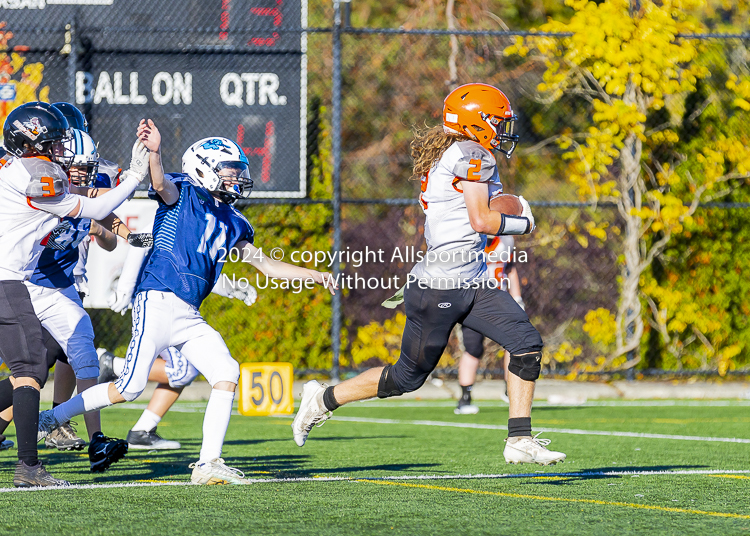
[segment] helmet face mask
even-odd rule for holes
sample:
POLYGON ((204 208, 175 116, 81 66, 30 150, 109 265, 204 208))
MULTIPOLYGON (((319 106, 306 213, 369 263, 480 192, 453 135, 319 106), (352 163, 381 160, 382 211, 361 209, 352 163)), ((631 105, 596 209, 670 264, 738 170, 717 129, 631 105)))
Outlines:
POLYGON ((518 118, 512 111, 510 103, 507 98, 498 88, 485 84, 474 83, 461 86, 450 93, 444 101, 443 116, 443 126, 446 133, 463 135, 474 141, 491 151, 495 150, 505 154, 509 158, 515 149, 519 138, 514 132, 514 126, 518 118))
POLYGON ((243 150, 234 142, 226 138, 207 138, 194 143, 184 154, 182 160, 182 170, 192 178, 196 180, 209 191, 217 195, 221 201, 230 204, 240 198, 248 198, 251 192, 253 183, 249 173, 249 164, 243 150))
POLYGON ((72 163, 69 170, 69 176, 71 181, 74 185, 88 187, 93 186, 98 173, 99 161, 99 157, 94 139, 87 133, 74 128, 70 130, 72 137, 64 143, 65 150, 68 154, 72 154, 72 163))

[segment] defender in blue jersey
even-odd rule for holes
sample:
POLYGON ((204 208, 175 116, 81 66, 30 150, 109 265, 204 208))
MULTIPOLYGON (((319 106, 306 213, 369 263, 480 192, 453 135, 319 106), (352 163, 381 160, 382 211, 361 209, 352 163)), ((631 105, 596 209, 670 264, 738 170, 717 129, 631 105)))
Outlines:
POLYGON ((313 281, 334 290, 328 274, 272 260, 253 245, 254 230, 242 214, 230 205, 237 199, 249 196, 252 185, 246 156, 236 143, 226 138, 208 138, 195 143, 182 156, 182 174, 163 174, 160 151, 161 137, 152 120, 139 124, 138 137, 149 150, 152 196, 159 201, 154 227, 154 247, 147 260, 133 305, 133 337, 129 346, 123 373, 117 381, 92 387, 64 404, 40 414, 40 431, 48 430, 78 414, 137 398, 145 387, 151 367, 158 354, 167 348, 174 347, 205 377, 212 387, 203 422, 203 440, 199 460, 193 464, 192 482, 198 484, 243 484, 248 482, 240 471, 226 466, 220 456, 231 413, 234 394, 239 377, 239 365, 231 356, 221 336, 201 318, 198 308, 220 277, 224 255, 233 250, 241 250, 241 257, 269 277, 313 281))

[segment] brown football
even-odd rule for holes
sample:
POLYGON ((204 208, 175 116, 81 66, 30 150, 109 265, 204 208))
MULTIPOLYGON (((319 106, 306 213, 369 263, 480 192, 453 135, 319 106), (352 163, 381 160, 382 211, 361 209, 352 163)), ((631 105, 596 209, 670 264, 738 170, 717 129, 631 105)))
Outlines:
POLYGON ((501 194, 490 199, 490 210, 514 216, 521 216, 523 208, 517 196, 509 194, 501 194))

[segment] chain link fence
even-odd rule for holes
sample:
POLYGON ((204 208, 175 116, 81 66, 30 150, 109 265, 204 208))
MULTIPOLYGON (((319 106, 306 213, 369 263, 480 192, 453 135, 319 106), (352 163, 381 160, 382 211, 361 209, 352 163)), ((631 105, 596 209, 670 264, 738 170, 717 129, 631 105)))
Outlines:
MULTIPOLYGON (((442 98, 460 83, 482 80, 505 91, 519 117, 520 145, 511 159, 497 160, 506 192, 524 195, 533 205, 539 232, 517 239, 516 248, 527 256, 517 265, 527 312, 546 340, 545 374, 568 374, 579 363, 593 363, 602 351, 583 328, 587 312, 599 309, 616 310, 622 269, 616 240, 597 241, 582 232, 588 222, 618 228, 622 223, 613 207, 582 202, 569 179, 556 137, 585 122, 588 104, 573 93, 554 103, 537 90, 546 66, 536 60, 505 54, 521 32, 378 29, 349 27, 345 11, 307 15, 306 5, 278 3, 260 8, 226 0, 207 6, 170 1, 158 18, 149 4, 115 2, 108 8, 69 7, 62 18, 49 2, 46 10, 0 11, 5 23, 0 32, 0 111, 3 119, 14 106, 36 99, 75 102, 87 116, 102 156, 126 167, 138 120, 151 117, 162 130, 165 171, 179 171, 181 154, 193 141, 209 135, 235 139, 248 154, 255 183, 253 198, 241 205, 257 232, 257 246, 282 248, 288 261, 316 267, 301 251, 341 252, 340 261, 316 265, 352 279, 334 299, 319 291, 272 290, 238 264, 227 267, 259 286, 260 301, 251 309, 211 296, 202 310, 207 320, 221 331, 237 360, 292 361, 298 369, 343 372, 394 359, 398 353, 400 313, 379 306, 396 291, 413 264, 407 252, 424 250, 423 215, 415 200, 420 186, 411 179, 410 143, 413 129, 440 124, 442 98)), ((671 102, 666 116, 649 118, 654 129, 668 126, 686 137, 707 108, 718 103, 729 74, 748 74, 748 37, 714 37, 702 39, 700 60, 712 71, 691 99, 671 102)), ((90 309, 98 344, 122 353, 130 337, 130 314, 122 318, 106 309, 90 309)), ((704 217, 745 221, 748 196, 742 188, 698 211, 704 217)), ((649 342, 650 331, 642 344, 646 369, 681 368, 658 357, 664 345, 649 342)), ((463 345, 455 335, 440 366, 445 373, 454 372, 463 345)), ((499 373, 502 354, 497 344, 487 344, 483 364, 488 374, 499 373)), ((715 370, 715 363, 707 361, 691 368, 705 372, 715 370)))

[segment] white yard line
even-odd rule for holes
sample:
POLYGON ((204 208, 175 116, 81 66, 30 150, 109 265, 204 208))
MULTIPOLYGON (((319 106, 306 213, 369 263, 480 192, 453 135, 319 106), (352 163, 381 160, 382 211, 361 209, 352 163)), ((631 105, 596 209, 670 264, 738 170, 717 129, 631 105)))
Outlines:
MULTIPOLYGON (((742 438, 709 437, 699 436, 677 435, 633 432, 592 430, 557 428, 551 428, 534 426, 533 430, 537 432, 558 433, 562 434, 641 438, 678 440, 750 444, 750 439, 742 438)), ((507 426, 501 425, 422 420, 406 420, 371 418, 362 417, 334 416, 331 421, 342 421, 362 423, 411 425, 493 430, 507 430, 507 426)), ((191 405, 175 406, 170 411, 189 413, 203 413, 205 409, 196 407, 191 405)), ((122 409, 145 409, 146 405, 141 408, 134 404, 130 404, 122 409)), ((271 415, 276 418, 292 418, 292 415, 271 415)), ((238 411, 233 411, 232 415, 239 415, 238 411)))
MULTIPOLYGON (((669 476, 710 475, 733 475, 750 474, 750 470, 689 470, 667 471, 584 471, 577 472, 547 473, 540 471, 531 473, 507 474, 420 475, 360 476, 276 478, 258 479, 247 479, 253 484, 282 483, 295 483, 314 482, 318 483, 331 482, 388 481, 439 480, 487 480, 533 478, 579 478, 602 477, 669 476)), ((77 490, 172 486, 193 486, 190 482, 163 481, 102 484, 80 484, 66 487, 26 488, 0 488, 0 493, 63 490, 77 490)))
MULTIPOLYGON (((583 435, 626 437, 658 439, 738 443, 745 443, 750 444, 750 439, 737 438, 708 437, 628 432, 571 429, 559 428, 548 428, 534 426, 533 431, 542 432, 583 435)), ((330 422, 341 421, 382 424, 396 424, 478 429, 495 430, 507 430, 507 426, 475 423, 465 423, 419 420, 400 420, 357 417, 335 416, 330 419, 330 422)))

